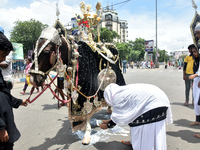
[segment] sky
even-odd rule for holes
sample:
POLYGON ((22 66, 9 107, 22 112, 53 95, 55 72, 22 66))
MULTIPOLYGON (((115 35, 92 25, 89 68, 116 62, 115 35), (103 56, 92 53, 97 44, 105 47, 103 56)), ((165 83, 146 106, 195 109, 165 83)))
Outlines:
MULTIPOLYGON (((54 25, 57 18, 56 13, 56 4, 57 2, 60 12, 59 19, 63 25, 67 25, 71 20, 71 18, 75 16, 72 14, 81 14, 79 7, 79 3, 83 1, 80 0, 0 0, 0 26, 4 28, 6 37, 10 37, 10 32, 14 26, 14 22, 18 20, 22 21, 26 21, 32 18, 50 26, 54 25)), ((192 44, 193 42, 190 30, 190 25, 195 14, 195 10, 192 6, 191 0, 157 0, 157 42, 158 48, 162 50, 164 49, 169 52, 182 49, 187 49, 188 45, 192 44)), ((84 3, 92 5, 92 9, 95 10, 96 3, 100 2, 104 8, 109 2, 110 8, 113 3, 113 8, 118 12, 119 20, 128 20, 128 39, 133 41, 137 38, 143 38, 146 40, 152 40, 156 41, 156 0, 130 0, 125 3, 120 3, 127 0, 101 0, 97 1, 93 0, 85 0, 84 3)), ((196 11, 200 13, 200 0, 195 0, 197 7, 198 7, 196 11)))

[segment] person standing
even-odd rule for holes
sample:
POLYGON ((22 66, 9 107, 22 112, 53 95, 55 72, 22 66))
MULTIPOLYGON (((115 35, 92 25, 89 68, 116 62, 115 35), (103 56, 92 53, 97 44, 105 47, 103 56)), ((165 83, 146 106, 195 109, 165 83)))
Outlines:
POLYGON ((146 62, 147 61, 143 60, 142 65, 142 69, 145 69, 146 67, 146 62))
POLYGON ((131 64, 132 70, 134 66, 134 62, 132 60, 131 64))
POLYGON ((151 70, 153 67, 153 61, 151 59, 151 70))
POLYGON ((179 66, 179 69, 181 69, 181 62, 180 58, 178 62, 179 66))
POLYGON ((192 48, 192 50, 194 58, 194 67, 193 67, 195 74, 189 76, 190 81, 191 80, 195 80, 193 82, 193 90, 194 104, 194 108, 196 116, 196 121, 195 121, 189 125, 192 125, 190 126, 196 125, 200 125, 200 88, 199 90, 200 86, 200 75, 199 60, 199 54, 197 49, 196 48, 192 48))
POLYGON ((122 62, 123 68, 123 73, 126 73, 127 62, 125 58, 124 59, 122 62))
MULTIPOLYGON (((30 77, 29 71, 32 65, 32 59, 31 58, 27 58, 26 61, 25 73, 26 75, 25 86, 24 84, 23 92, 20 92, 20 94, 25 95, 26 90, 29 84, 30 85, 31 85, 29 81, 30 80, 29 76, 30 77)), ((39 93, 40 92, 38 87, 37 89, 37 93, 39 93)))
POLYGON ((175 63, 175 67, 177 70, 178 66, 178 60, 176 58, 175 63))
MULTIPOLYGON (((1 69, 0 70, 0 150, 13 150, 13 148, 14 142, 15 142, 19 139, 20 135, 20 133, 16 127, 14 120, 13 108, 18 108, 20 105, 27 106, 28 102, 25 98, 25 100, 18 99, 12 96, 8 87, 3 77, 1 69)), ((11 43, 6 37, 2 36, 0 38, 0 63, 4 61, 5 61, 6 57, 13 49, 13 47, 11 43)))
POLYGON ((167 61, 164 62, 165 66, 165 69, 167 69, 167 61))
MULTIPOLYGON (((183 79, 185 82, 185 97, 186 99, 184 105, 187 106, 189 105, 189 94, 191 86, 191 85, 193 82, 193 80, 189 80, 188 77, 193 74, 194 74, 193 69, 194 60, 193 58, 192 51, 193 47, 195 50, 196 48, 194 44, 192 44, 188 46, 188 48, 190 55, 188 56, 184 59, 183 74, 183 79)), ((193 99, 192 102, 193 104, 193 99)))
POLYGON ((106 101, 109 106, 113 107, 113 112, 112 112, 110 120, 102 120, 102 123, 98 125, 102 129, 112 128, 117 124, 121 126, 129 125, 131 133, 131 141, 121 141, 127 145, 131 145, 134 150, 167 150, 166 137, 166 123, 171 123, 173 122, 170 104, 169 100, 165 93, 160 89, 154 85, 137 83, 139 84, 132 84, 124 86, 120 86, 112 83, 106 87, 104 93, 104 97, 106 101))

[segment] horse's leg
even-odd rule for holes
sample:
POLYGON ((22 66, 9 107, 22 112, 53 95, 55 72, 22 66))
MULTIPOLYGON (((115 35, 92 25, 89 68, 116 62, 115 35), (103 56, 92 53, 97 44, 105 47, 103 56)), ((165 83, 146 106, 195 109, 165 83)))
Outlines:
POLYGON ((90 143, 91 135, 91 131, 90 118, 88 118, 86 124, 86 128, 83 141, 82 142, 83 145, 88 145, 90 143))
POLYGON ((107 111, 107 113, 112 113, 111 106, 108 106, 107 111))

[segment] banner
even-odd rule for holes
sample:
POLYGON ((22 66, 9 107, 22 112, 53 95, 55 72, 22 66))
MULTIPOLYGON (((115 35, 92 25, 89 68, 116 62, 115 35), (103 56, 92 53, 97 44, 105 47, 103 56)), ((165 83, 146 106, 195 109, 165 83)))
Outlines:
POLYGON ((13 48, 12 58, 13 60, 24 59, 23 49, 23 45, 19 43, 16 43, 12 42, 13 48))
POLYGON ((148 52, 153 52, 154 48, 154 41, 152 40, 147 40, 149 41, 145 41, 145 51, 148 52))

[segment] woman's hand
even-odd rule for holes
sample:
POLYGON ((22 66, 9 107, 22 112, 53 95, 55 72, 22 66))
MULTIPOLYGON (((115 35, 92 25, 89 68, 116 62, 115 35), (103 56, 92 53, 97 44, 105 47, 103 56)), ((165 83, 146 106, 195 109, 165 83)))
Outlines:
POLYGON ((100 120, 104 123, 100 124, 99 123, 99 127, 102 129, 108 129, 107 123, 108 125, 108 123, 111 119, 107 120, 100 120))
POLYGON ((101 123, 103 124, 99 124, 99 127, 102 129, 107 129, 108 128, 107 124, 101 123))
POLYGON ((188 78, 191 80, 192 80, 199 75, 195 74, 192 74, 194 75, 190 75, 188 78))

